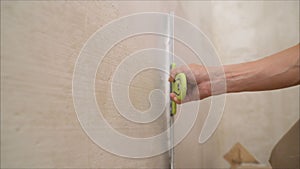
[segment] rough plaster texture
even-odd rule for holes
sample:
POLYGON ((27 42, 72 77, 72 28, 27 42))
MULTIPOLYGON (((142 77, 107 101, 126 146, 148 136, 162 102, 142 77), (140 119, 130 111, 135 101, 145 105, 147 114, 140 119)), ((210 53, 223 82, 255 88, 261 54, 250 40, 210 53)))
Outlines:
MULTIPOLYGON (((111 21, 126 14, 128 7, 132 7, 130 3, 116 2, 61 2, 47 1, 41 2, 1 1, 1 167, 6 168, 65 168, 164 168, 168 166, 168 157, 167 153, 152 158, 140 159, 133 159, 123 158, 106 152, 91 141, 83 131, 76 116, 73 105, 72 94, 72 78, 75 63, 81 49, 86 41, 95 31, 111 21)), ((161 43, 154 43, 151 36, 136 37, 123 41, 110 51, 97 71, 96 86, 96 95, 99 106, 108 122, 119 132, 136 137, 143 137, 155 135, 166 128, 165 116, 150 124, 140 125, 135 124, 121 118, 112 104, 111 95, 109 91, 112 73, 124 57, 137 50, 152 47, 161 47, 165 40, 157 40, 161 43)), ((145 110, 149 107, 147 99, 142 99, 148 95, 150 90, 158 87, 158 81, 154 76, 161 72, 144 71, 137 76, 130 87, 130 97, 133 104, 137 109, 145 110)), ((148 7, 148 10, 159 10, 162 5, 158 2, 148 7)))
MULTIPOLYGON (((72 96, 72 76, 76 59, 84 43, 97 29, 116 18, 135 12, 157 11, 166 12, 173 10, 175 14, 185 18, 200 28, 213 42, 224 64, 236 63, 258 59, 293 45, 299 42, 299 2, 295 1, 281 2, 233 2, 227 3, 219 1, 211 2, 136 2, 132 1, 122 2, 59 2, 47 1, 41 2, 1 1, 1 168, 60 168, 64 167, 73 168, 119 168, 123 167, 138 168, 163 168, 168 166, 168 158, 167 154, 145 159, 131 159, 119 157, 109 153, 100 148, 91 141, 81 128, 74 111, 72 96)), ((199 114, 195 126, 189 134, 175 149, 175 168, 206 168, 229 167, 222 156, 237 142, 242 143, 261 163, 266 163, 273 147, 280 138, 299 118, 299 86, 287 89, 274 91, 254 93, 232 94, 227 96, 225 111, 221 123, 210 140, 203 144, 198 144, 198 137, 210 106, 210 99, 201 101, 199 114)), ((130 38, 122 42, 110 51, 98 70, 96 80, 96 96, 99 107, 103 108, 104 115, 115 129, 130 136, 139 137, 148 137, 161 132, 166 126, 166 120, 163 116, 151 124, 139 125, 128 122, 120 117, 113 105, 109 91, 112 74, 117 65, 127 55, 142 48, 155 47, 162 48, 163 39, 148 36, 130 38)), ((145 71, 136 77, 130 87, 130 97, 134 106, 139 109, 144 110, 149 107, 148 101, 143 99, 151 89, 162 87, 154 81, 159 81, 156 75, 160 73, 156 71, 145 71)), ((190 62, 200 62, 192 52, 181 44, 175 43, 175 53, 190 62)))

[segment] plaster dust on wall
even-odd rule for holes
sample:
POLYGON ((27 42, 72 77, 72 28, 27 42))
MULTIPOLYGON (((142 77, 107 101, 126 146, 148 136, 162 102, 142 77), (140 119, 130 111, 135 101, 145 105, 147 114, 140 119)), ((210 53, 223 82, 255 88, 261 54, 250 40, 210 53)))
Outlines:
MULTIPOLYGON (((168 168, 169 162, 168 152, 150 158, 134 159, 121 157, 110 153, 97 146, 83 131, 75 113, 72 96, 72 80, 75 63, 80 51, 90 36, 106 24, 123 16, 139 12, 163 12, 168 13, 173 10, 177 16, 187 19, 205 33, 215 46, 222 63, 227 64, 238 63, 258 59, 299 43, 299 1, 290 1, 286 2, 274 1, 249 2, 245 1, 224 2, 220 1, 175 1, 169 2, 161 1, 147 2, 127 1, 13 1, 1 1, 1 168, 168 168)), ((260 163, 267 163, 273 147, 278 141, 299 118, 299 86, 287 89, 266 92, 233 94, 227 95, 226 105, 222 119, 217 129, 210 139, 202 145, 198 143, 199 134, 211 105, 211 99, 201 100, 199 112, 195 125, 185 139, 175 147, 175 168, 229 168, 229 164, 222 158, 235 143, 239 142, 246 147, 260 163)), ((158 134, 167 129, 166 116, 162 116, 152 123, 142 124, 136 124, 122 118, 113 103, 110 91, 113 74, 119 63, 127 56, 136 51, 146 48, 165 48, 165 37, 148 34, 128 38, 115 45, 105 57, 96 73, 95 92, 97 102, 105 118, 115 130, 128 136, 142 138, 158 134)), ((136 76, 129 87, 129 94, 131 102, 136 109, 145 110, 149 108, 149 101, 145 99, 153 89, 163 89, 160 77, 162 72, 155 70, 146 70, 136 76)), ((189 63, 201 63, 197 56, 188 48, 175 40, 175 54, 182 57, 189 63)), ((181 116, 188 112, 180 112, 181 116)))

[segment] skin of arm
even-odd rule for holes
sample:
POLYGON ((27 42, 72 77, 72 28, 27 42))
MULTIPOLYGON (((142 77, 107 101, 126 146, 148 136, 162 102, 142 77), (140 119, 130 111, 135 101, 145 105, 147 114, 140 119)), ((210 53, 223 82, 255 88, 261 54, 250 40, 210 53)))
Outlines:
POLYGON ((175 94, 171 92, 170 96, 172 100, 179 104, 191 101, 204 99, 210 96, 219 94, 249 91, 257 91, 272 90, 294 86, 300 84, 299 44, 259 60, 239 64, 227 65, 223 66, 223 69, 216 69, 212 67, 205 67, 201 65, 193 64, 176 68, 171 71, 169 81, 174 81, 174 78, 177 74, 182 72, 186 74, 188 86, 187 95, 185 99, 181 101, 182 100, 177 99, 175 94), (214 91, 211 90, 211 83, 217 84, 225 81, 226 80, 226 90, 214 91), (214 78, 210 78, 207 69, 209 69, 209 72, 213 72, 214 78), (219 73, 220 70, 224 70, 225 76, 225 80, 224 78, 223 73, 219 73))

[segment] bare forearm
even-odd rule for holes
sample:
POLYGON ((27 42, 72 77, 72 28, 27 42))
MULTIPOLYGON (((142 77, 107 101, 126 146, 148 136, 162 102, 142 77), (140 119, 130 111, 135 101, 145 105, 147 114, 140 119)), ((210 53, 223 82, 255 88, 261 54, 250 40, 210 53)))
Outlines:
POLYGON ((300 74, 299 51, 299 44, 295 46, 278 53, 272 55, 256 61, 232 65, 224 66, 225 75, 227 91, 223 89, 224 79, 223 69, 219 67, 205 67, 201 65, 193 64, 187 66, 183 66, 172 70, 170 76, 169 82, 175 81, 174 80, 175 75, 182 72, 186 74, 190 88, 188 88, 185 100, 181 101, 177 99, 175 94, 171 93, 170 98, 178 104, 182 103, 206 98, 212 95, 216 95, 226 93, 249 91, 257 91, 278 89, 296 85, 300 83, 300 74), (214 87, 211 85, 214 84, 214 87))
POLYGON ((299 58, 299 44, 295 46, 278 53, 272 55, 268 57, 252 62, 245 63, 225 66, 224 68, 226 76, 227 88, 227 92, 255 91, 270 90, 276 89, 293 86, 299 84, 300 80, 300 76, 299 73, 300 69, 299 58))

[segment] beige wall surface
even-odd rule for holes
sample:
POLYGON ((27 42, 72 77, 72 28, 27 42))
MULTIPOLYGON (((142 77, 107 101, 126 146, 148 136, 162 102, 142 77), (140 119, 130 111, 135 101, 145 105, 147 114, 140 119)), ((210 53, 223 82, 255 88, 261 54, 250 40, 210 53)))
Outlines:
MULTIPOLYGON (((168 153, 153 157, 142 159, 133 159, 120 157, 107 152, 95 144, 85 133, 80 125, 75 112, 72 97, 72 80, 75 63, 81 49, 90 36, 97 30, 113 20, 132 12, 153 11, 166 11, 166 6, 159 2, 146 4, 129 2, 97 2, 75 1, 71 2, 37 1, 1 1, 1 168, 60 168, 64 167, 71 168, 164 168, 168 167, 168 153), (136 8, 142 4, 142 8, 136 8), (141 11, 133 11, 137 9, 141 11)), ((121 133, 136 137, 149 137, 166 129, 166 120, 164 115, 153 123, 142 125, 131 123, 120 116, 113 105, 110 90, 111 77, 113 72, 124 57, 140 49, 154 47, 163 48, 164 40, 157 40, 161 43, 153 43, 152 36, 146 36, 129 38, 116 45, 107 55, 101 64, 97 72, 96 83, 96 96, 98 104, 101 108, 104 116, 113 127, 121 133)), ((130 97, 133 104, 137 109, 144 110, 149 107, 147 99, 143 99, 154 88, 159 88, 158 84, 159 80, 153 76, 159 72, 150 70, 138 74, 130 88, 130 97)))
MULTIPOLYGON (((154 157, 142 159, 133 159, 116 156, 102 149, 91 140, 82 129, 75 113, 72 96, 72 80, 75 63, 81 49, 90 36, 104 25, 122 16, 137 12, 164 12, 175 11, 175 14, 186 19, 196 25, 208 36, 215 46, 221 60, 223 64, 238 63, 258 59, 299 43, 299 1, 279 2, 224 2, 220 1, 206 2, 183 1, 179 2, 162 2, 158 1, 150 2, 120 1, 90 2, 82 1, 60 2, 48 1, 1 1, 1 167, 6 168, 123 168, 167 168, 169 161, 167 153, 154 157)), ((299 119, 299 86, 281 90, 263 92, 232 94, 227 95, 225 110, 219 126, 211 138, 203 144, 198 143, 199 134, 210 106, 210 99, 201 101, 199 114, 194 127, 184 140, 175 149, 175 168, 225 168, 229 166, 222 156, 237 142, 243 144, 261 163, 267 163, 273 147, 284 133, 299 119)), ((159 133, 166 129, 167 119, 163 116, 149 124, 135 124, 123 119, 118 113, 112 102, 110 90, 111 77, 118 64, 128 55, 140 49, 153 47, 164 48, 163 38, 154 38, 151 34, 127 39, 116 45, 107 55, 97 71, 95 86, 97 102, 107 120, 115 129, 124 134, 134 137, 148 137, 159 133)), ((145 98, 153 88, 164 89, 157 76, 160 72, 150 70, 137 75, 130 87, 130 97, 133 104, 137 109, 144 110, 149 108, 149 103, 145 98)), ((183 58, 188 55, 194 57, 192 52, 176 43, 175 53, 183 58)))
MULTIPOLYGON (((239 142, 243 145, 262 163, 267 164, 272 149, 279 140, 299 118, 299 86, 291 88, 273 91, 233 94, 228 94, 226 101, 223 117, 214 135, 204 144, 197 143, 204 119, 209 109, 210 99, 201 101, 199 115, 196 124, 190 133, 180 145, 176 147, 175 156, 175 166, 178 168, 220 168, 229 167, 229 164, 223 159, 223 155, 225 155, 235 143, 239 142)), ((216 1, 212 2, 179 2, 177 14, 181 15, 199 27, 212 41, 216 48, 220 58, 223 64, 232 64, 255 60, 272 54, 299 43, 299 1, 257 1, 253 2, 241 1, 229 2, 216 1)))

